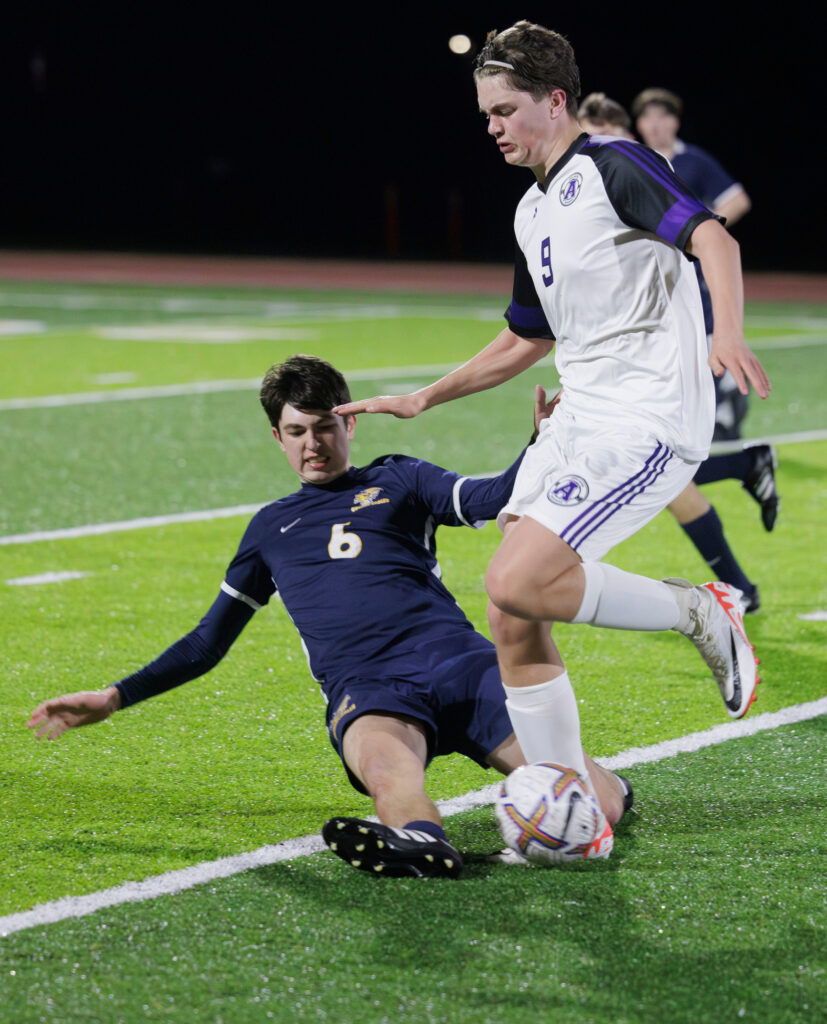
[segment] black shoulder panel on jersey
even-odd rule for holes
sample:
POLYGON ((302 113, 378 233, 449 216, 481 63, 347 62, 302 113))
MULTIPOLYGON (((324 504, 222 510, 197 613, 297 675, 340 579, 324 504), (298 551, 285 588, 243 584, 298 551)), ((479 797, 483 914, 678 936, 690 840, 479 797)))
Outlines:
POLYGON ((511 302, 504 315, 510 329, 520 337, 553 340, 554 336, 538 298, 534 284, 529 272, 524 253, 515 242, 514 279, 511 302))
POLYGON ((629 226, 652 233, 684 251, 691 235, 697 225, 706 219, 717 219, 677 176, 663 157, 647 147, 629 140, 603 138, 599 141, 593 140, 583 146, 581 153, 593 160, 602 178, 609 198, 620 219, 629 226))

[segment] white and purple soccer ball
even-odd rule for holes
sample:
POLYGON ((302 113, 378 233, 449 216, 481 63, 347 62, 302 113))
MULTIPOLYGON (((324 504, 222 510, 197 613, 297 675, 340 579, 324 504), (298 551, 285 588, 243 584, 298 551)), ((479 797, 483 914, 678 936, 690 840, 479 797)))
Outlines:
POLYGON ((549 762, 541 762, 518 767, 502 783, 495 804, 495 811, 500 829, 507 846, 533 863, 545 866, 584 858, 597 835, 598 826, 604 823, 600 807, 580 775, 573 769, 549 762))

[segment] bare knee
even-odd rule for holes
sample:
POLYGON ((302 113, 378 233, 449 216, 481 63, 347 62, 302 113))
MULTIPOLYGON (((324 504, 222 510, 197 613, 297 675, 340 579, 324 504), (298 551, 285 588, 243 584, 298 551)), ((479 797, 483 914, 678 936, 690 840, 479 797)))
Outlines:
MULTIPOLYGON (((530 617, 528 604, 524 597, 526 588, 519 583, 516 573, 504 564, 504 560, 495 558, 490 565, 486 573, 485 582, 486 590, 492 604, 504 617, 530 617)), ((489 611, 489 621, 493 631, 494 627, 489 611)))
POLYGON ((527 624, 526 620, 518 619, 504 611, 489 599, 487 610, 487 616, 493 640, 498 647, 502 645, 509 646, 522 639, 527 624))

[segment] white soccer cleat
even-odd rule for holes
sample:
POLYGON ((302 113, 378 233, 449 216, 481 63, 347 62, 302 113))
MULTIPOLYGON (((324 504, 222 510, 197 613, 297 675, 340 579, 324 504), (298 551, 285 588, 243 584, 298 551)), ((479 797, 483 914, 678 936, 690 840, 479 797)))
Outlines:
POLYGON ((663 581, 670 585, 693 590, 697 595, 697 605, 689 610, 689 623, 687 627, 679 629, 695 646, 714 675, 729 715, 735 719, 743 718, 756 696, 756 687, 760 680, 757 674, 758 661, 744 629, 742 614, 741 591, 729 584, 719 581, 693 586, 689 581, 674 578, 663 581))

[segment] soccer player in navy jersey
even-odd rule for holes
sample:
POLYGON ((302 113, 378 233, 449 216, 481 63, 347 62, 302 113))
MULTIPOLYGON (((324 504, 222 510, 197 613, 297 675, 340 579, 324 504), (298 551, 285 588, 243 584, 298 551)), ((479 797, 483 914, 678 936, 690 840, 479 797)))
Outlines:
MULTIPOLYGON (((760 605, 759 591, 743 569, 731 548, 716 510, 699 489, 698 484, 726 478, 741 472, 742 485, 761 505, 764 524, 772 515, 771 529, 777 512, 778 500, 774 477, 774 457, 769 445, 754 445, 740 453, 712 456, 700 465, 693 481, 667 506, 692 543, 719 579, 731 584, 742 592, 742 610, 746 613, 757 611, 760 605)), ((631 118, 621 104, 602 93, 592 93, 583 100, 578 111, 579 124, 590 135, 610 135, 632 139, 631 118)), ((738 217, 746 207, 736 202, 731 190, 732 181, 721 168, 721 176, 704 174, 704 161, 693 165, 694 174, 689 178, 676 167, 676 172, 717 215, 729 210, 738 217), (732 196, 733 204, 718 205, 732 196)), ((745 410, 747 399, 734 388, 724 396, 720 378, 714 378, 716 385, 716 422, 712 440, 741 435, 732 410, 734 400, 745 410), (721 419, 731 421, 729 430, 721 431, 721 419)), ((675 147, 664 149, 650 144, 657 141, 668 144, 669 136, 659 115, 638 120, 638 124, 655 124, 655 136, 643 140, 671 161, 675 147)), ((704 282, 699 274, 704 302, 705 328, 708 336, 712 334, 712 315, 704 282)), ((663 90, 649 90, 640 96, 647 98, 646 110, 657 105, 663 90)), ((732 381, 731 375, 725 374, 723 379, 732 381)))
MULTIPOLYGON (((332 414, 333 406, 351 400, 345 380, 329 363, 312 357, 297 356, 267 371, 260 396, 278 443, 301 482, 300 490, 263 508, 251 521, 211 608, 196 628, 145 667, 102 691, 76 693, 43 702, 33 712, 28 725, 53 740, 68 729, 101 721, 121 709, 207 673, 226 653, 254 613, 277 592, 301 637, 311 670, 326 697, 328 734, 354 787, 372 797, 381 823, 341 817, 326 823, 322 833, 332 849, 354 866, 386 875, 459 875, 462 857, 446 839, 437 808, 425 791, 424 772, 431 757, 456 751, 506 774, 525 761, 509 721, 493 645, 474 629, 440 579, 434 534, 439 524, 477 526, 495 517, 509 496, 521 457, 500 476, 476 481, 408 456, 388 455, 358 469, 349 460, 356 420, 332 414)), ((589 761, 604 813, 614 823, 631 804, 627 781, 589 761)), ((540 388, 535 411, 535 428, 548 412, 540 388)))
MULTIPOLYGON (((520 466, 511 499, 497 518, 505 533, 486 575, 491 623, 515 734, 529 762, 550 760, 573 768, 589 781, 582 753, 577 703, 567 671, 551 635, 551 623, 562 620, 620 629, 677 630, 694 643, 714 675, 730 717, 742 717, 755 697, 756 661, 744 630, 736 589, 720 581, 695 587, 683 580, 657 581, 625 572, 600 561, 612 547, 641 528, 685 488, 708 453, 714 421, 714 389, 709 367, 718 375, 729 369, 744 395, 751 384, 762 397, 769 395, 768 375, 742 338, 743 297, 739 247, 714 215, 679 181, 663 158, 632 140, 588 137, 576 122, 579 73, 570 43, 557 33, 525 21, 488 37, 474 68, 479 108, 506 164, 529 168, 537 179, 517 207, 515 283, 505 329, 482 351, 442 379, 408 395, 376 397, 337 408, 343 416, 365 411, 412 417, 439 403, 491 388, 533 365, 556 345, 556 363, 563 387, 560 399, 520 466), (702 262, 715 312, 715 330, 708 353, 697 280, 688 257, 702 262)), ((608 857, 614 843, 611 826, 600 822, 599 850, 608 857)))

